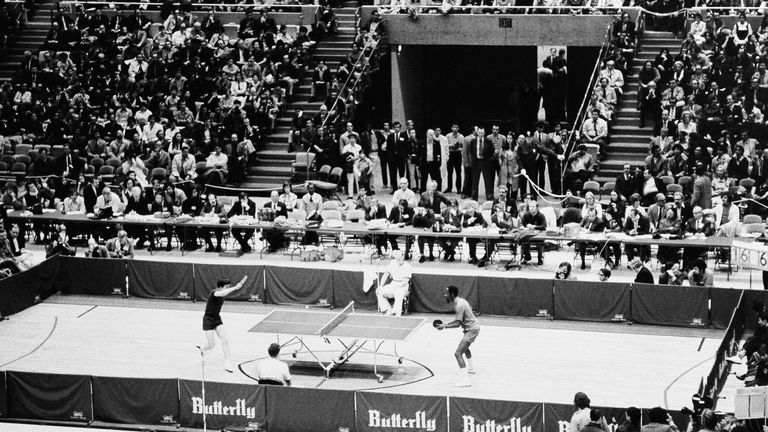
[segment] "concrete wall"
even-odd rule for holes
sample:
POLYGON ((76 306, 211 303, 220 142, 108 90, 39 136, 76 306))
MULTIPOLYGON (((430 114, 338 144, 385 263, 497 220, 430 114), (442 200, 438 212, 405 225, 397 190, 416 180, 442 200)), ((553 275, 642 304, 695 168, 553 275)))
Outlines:
POLYGON ((577 16, 563 15, 423 15, 416 22, 406 15, 386 15, 389 35, 389 42, 393 44, 446 45, 524 46, 551 45, 563 44, 565 40, 569 46, 600 46, 604 42, 606 29, 614 20, 614 16, 596 15, 577 16), (511 28, 500 28, 498 20, 502 18, 511 20, 511 28))

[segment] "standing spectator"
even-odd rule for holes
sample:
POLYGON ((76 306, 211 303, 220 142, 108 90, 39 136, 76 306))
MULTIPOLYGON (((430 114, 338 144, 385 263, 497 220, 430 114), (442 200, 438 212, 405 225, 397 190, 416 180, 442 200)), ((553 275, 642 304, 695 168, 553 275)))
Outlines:
POLYGON ((480 176, 484 179, 485 192, 487 200, 493 200, 493 188, 495 177, 495 165, 493 144, 485 138, 485 130, 482 128, 478 128, 477 135, 469 141, 471 167, 472 171, 472 199, 478 201, 480 176))
POLYGON ((423 146, 420 146, 417 157, 420 166, 421 176, 420 188, 423 192, 427 190, 428 177, 437 184, 437 188, 441 190, 442 180, 440 170, 442 162, 442 150, 440 142, 437 138, 434 130, 428 128, 426 136, 426 140, 423 146))
POLYGON ((464 142, 464 136, 459 132, 459 128, 457 124, 453 124, 451 128, 451 133, 446 136, 448 144, 447 178, 447 186, 444 192, 449 194, 452 190, 453 177, 455 173, 456 179, 455 185, 457 193, 461 193, 462 189, 462 153, 464 142))

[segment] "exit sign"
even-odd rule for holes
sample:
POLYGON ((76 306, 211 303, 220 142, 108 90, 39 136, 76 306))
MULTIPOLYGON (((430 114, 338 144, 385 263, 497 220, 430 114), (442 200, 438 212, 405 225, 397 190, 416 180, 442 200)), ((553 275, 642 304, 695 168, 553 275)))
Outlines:
POLYGON ((510 18, 499 18, 499 27, 502 28, 511 28, 512 26, 512 19, 510 18))

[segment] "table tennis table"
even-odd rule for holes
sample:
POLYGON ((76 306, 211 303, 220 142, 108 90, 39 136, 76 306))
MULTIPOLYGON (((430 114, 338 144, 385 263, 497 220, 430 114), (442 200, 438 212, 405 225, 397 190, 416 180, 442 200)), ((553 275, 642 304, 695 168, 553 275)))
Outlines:
POLYGON ((296 310, 274 310, 248 331, 256 333, 275 334, 278 338, 282 334, 291 338, 280 346, 299 345, 292 354, 294 358, 301 352, 309 353, 322 368, 326 378, 330 378, 332 371, 347 362, 353 355, 362 350, 373 355, 373 373, 381 384, 384 375, 379 374, 377 356, 385 342, 392 342, 398 363, 402 363, 403 357, 397 353, 397 342, 406 342, 424 322, 423 318, 389 316, 368 314, 354 314, 354 302, 350 302, 341 312, 337 313, 296 310), (321 361, 316 352, 305 343, 304 337, 315 336, 330 344, 332 339, 337 341, 342 347, 341 352, 328 362, 321 361))

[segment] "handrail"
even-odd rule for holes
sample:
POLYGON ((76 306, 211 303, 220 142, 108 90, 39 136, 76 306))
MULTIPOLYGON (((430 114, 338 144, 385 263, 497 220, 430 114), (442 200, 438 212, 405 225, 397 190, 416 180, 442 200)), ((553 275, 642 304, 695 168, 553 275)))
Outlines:
POLYGON ((568 165, 567 162, 573 151, 575 144, 574 137, 586 114, 587 103, 597 83, 602 63, 606 55, 611 42, 611 32, 613 24, 607 26, 605 38, 596 61, 584 96, 581 103, 578 114, 574 120, 571 131, 569 135, 564 155, 561 177, 561 183, 568 165))
MULTIPOLYGON (((322 123, 323 128, 324 127, 342 98, 347 88, 351 78, 355 75, 354 72, 361 60, 365 59, 366 63, 361 68, 360 75, 356 77, 356 81, 352 87, 354 89, 357 85, 365 70, 370 63, 368 61, 376 51, 376 47, 372 48, 368 56, 365 55, 366 50, 371 47, 373 40, 369 40, 362 49, 362 53, 351 69, 349 74, 343 86, 339 90, 339 94, 335 100, 331 108, 329 108, 328 113, 322 123)), ((377 40, 377 46, 382 40, 377 40)))

